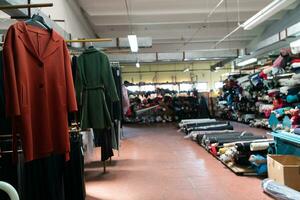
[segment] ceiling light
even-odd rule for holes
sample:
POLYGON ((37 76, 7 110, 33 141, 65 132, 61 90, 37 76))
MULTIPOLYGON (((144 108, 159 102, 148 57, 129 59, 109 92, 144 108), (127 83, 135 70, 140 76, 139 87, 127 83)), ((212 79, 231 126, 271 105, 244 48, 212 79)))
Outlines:
POLYGON ((137 69, 138 68, 140 68, 140 63, 138 61, 136 64, 137 69))
POLYGON ((138 52, 138 47, 137 36, 135 35, 128 35, 128 39, 130 47, 132 52, 138 52))
POLYGON ((185 68, 183 72, 189 72, 189 68, 186 68, 186 70, 185 68))
POLYGON ((252 58, 241 62, 236 65, 240 67, 244 66, 254 63, 258 62, 257 61, 257 58, 252 58))
POLYGON ((269 18, 283 9, 287 7, 296 1, 297 0, 275 0, 261 10, 242 24, 242 26, 244 29, 245 30, 250 30, 257 26, 269 18))

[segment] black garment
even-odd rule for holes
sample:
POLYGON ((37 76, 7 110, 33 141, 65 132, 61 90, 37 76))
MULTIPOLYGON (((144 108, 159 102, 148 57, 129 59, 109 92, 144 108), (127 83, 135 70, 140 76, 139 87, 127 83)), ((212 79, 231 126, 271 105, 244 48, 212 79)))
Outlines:
POLYGON ((113 156, 112 143, 111 129, 93 129, 94 133, 95 146, 97 147, 101 147, 101 161, 105 161, 109 159, 109 158, 113 156))
POLYGON ((113 114, 110 116, 114 116, 111 118, 119 120, 123 119, 123 114, 122 97, 122 86, 121 71, 119 67, 112 67, 112 71, 116 87, 117 93, 119 98, 119 102, 114 102, 113 105, 113 114))
POLYGON ((0 134, 11 134, 11 124, 9 119, 7 117, 6 119, 5 108, 5 98, 4 89, 3 72, 3 58, 2 51, 0 51, 0 134))
POLYGON ((24 196, 25 196, 24 200, 65 200, 64 189, 64 183, 63 179, 65 159, 65 155, 55 155, 36 160, 31 161, 24 164, 24 181, 22 185, 24 186, 24 196))
POLYGON ((77 133, 71 133, 70 138, 71 150, 70 155, 70 159, 66 164, 65 168, 64 181, 65 196, 65 200, 84 200, 86 195, 85 187, 84 172, 84 158, 82 150, 82 135, 81 135, 77 133))
POLYGON ((206 100, 204 96, 201 96, 199 100, 200 100, 198 107, 198 118, 210 118, 210 114, 207 104, 206 100))

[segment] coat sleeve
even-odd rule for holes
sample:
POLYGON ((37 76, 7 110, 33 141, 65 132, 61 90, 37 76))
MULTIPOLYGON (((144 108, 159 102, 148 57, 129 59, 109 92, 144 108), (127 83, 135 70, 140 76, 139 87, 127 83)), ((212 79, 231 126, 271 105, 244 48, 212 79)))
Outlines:
POLYGON ((10 27, 6 35, 6 36, 3 48, 3 62, 4 66, 3 70, 4 78, 4 89, 5 93, 6 111, 7 116, 12 117, 21 115, 20 102, 19 95, 17 79, 18 81, 18 75, 17 73, 18 69, 16 69, 15 60, 14 50, 17 48, 15 43, 18 38, 16 36, 15 27, 11 26, 13 27, 10 27))
POLYGON ((108 95, 109 95, 113 103, 119 101, 118 93, 117 92, 115 82, 113 76, 112 71, 108 57, 102 53, 101 66, 103 70, 102 76, 104 84, 104 86, 108 95))
POLYGON ((68 50, 65 42, 63 42, 64 54, 65 72, 66 87, 67 99, 67 104, 68 110, 69 112, 73 112, 77 111, 77 105, 76 100, 75 91, 72 74, 71 66, 71 62, 68 50))
POLYGON ((82 67, 83 63, 82 65, 82 59, 80 55, 78 58, 77 67, 77 71, 76 75, 75 84, 76 94, 77 104, 81 106, 82 104, 82 96, 83 86, 81 76, 81 70, 83 66, 82 67))

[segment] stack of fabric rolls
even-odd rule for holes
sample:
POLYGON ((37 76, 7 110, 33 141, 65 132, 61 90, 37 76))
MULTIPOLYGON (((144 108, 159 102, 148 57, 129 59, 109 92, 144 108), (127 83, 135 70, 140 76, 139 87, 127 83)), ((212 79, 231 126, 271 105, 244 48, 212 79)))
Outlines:
POLYGON ((225 121, 218 121, 214 119, 194 119, 192 120, 185 120, 179 123, 180 130, 186 134, 185 138, 190 139, 197 142, 201 146, 224 163, 224 164, 231 163, 231 165, 236 165, 248 168, 251 168, 259 175, 265 174, 267 169, 266 161, 266 157, 268 153, 274 151, 274 143, 273 139, 267 139, 266 135, 257 135, 253 133, 236 131, 230 128, 226 129, 222 129, 218 128, 224 126, 228 127, 231 126, 229 122, 225 121))

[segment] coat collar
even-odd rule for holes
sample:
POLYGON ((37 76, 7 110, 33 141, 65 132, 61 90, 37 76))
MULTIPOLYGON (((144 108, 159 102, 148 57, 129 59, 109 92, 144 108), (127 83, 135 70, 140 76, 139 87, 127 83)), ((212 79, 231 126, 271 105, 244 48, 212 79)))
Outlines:
MULTIPOLYGON (((54 30, 51 30, 50 35, 51 33, 51 40, 48 41, 46 45, 45 51, 39 54, 31 39, 29 35, 29 29, 25 22, 22 21, 17 23, 17 28, 19 32, 18 36, 24 44, 28 51, 41 62, 43 63, 43 60, 54 52, 61 44, 59 41, 63 40, 62 39, 54 30)), ((35 30, 32 31, 37 32, 43 34, 49 34, 49 32, 48 31, 37 28, 30 28, 35 30)))
POLYGON ((96 48, 92 47, 87 49, 82 53, 86 54, 95 52, 99 52, 96 48))

